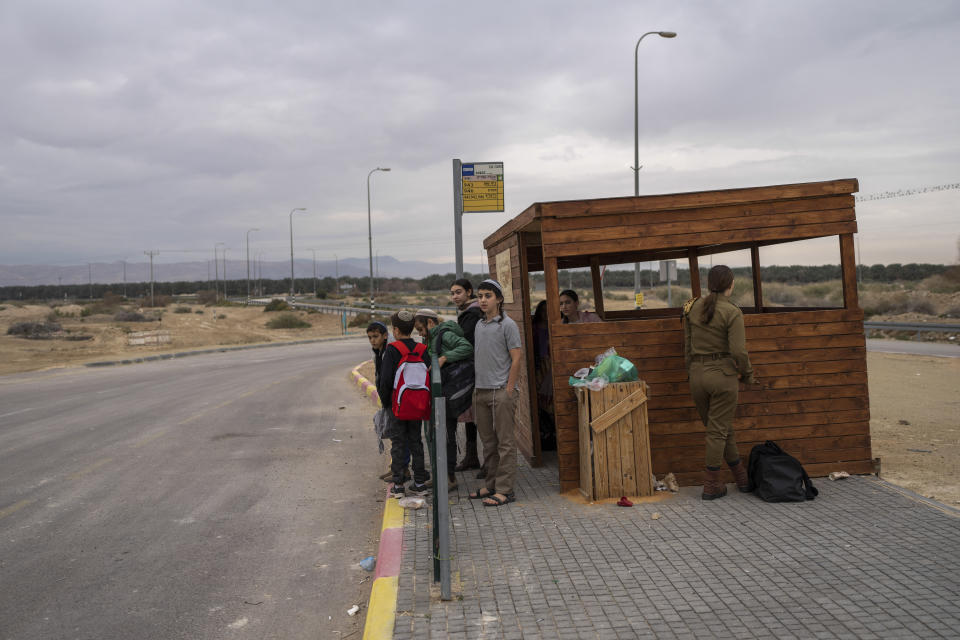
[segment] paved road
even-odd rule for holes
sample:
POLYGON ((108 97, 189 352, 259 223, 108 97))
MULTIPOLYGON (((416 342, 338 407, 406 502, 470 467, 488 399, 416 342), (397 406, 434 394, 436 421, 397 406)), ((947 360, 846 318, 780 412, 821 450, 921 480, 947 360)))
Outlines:
POLYGON ((945 343, 877 339, 867 339, 866 342, 868 351, 876 352, 945 357, 960 357, 960 345, 945 343))
POLYGON ((355 564, 377 550, 383 483, 376 478, 381 465, 368 424, 373 409, 357 400, 358 390, 345 379, 348 367, 367 357, 366 342, 350 341, 227 353, 105 369, 78 369, 0 377, 0 639, 81 638, 114 639, 225 638, 335 638, 361 631, 362 616, 347 618, 346 611, 353 603, 365 603, 370 576, 355 564))

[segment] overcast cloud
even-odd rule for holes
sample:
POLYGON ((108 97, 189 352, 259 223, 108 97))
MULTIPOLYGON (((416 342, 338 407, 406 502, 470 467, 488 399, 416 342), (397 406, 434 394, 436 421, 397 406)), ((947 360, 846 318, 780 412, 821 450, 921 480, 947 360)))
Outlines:
MULTIPOLYGON (((477 262, 483 238, 533 202, 633 194, 633 46, 644 31, 674 30, 677 39, 646 38, 640 46, 640 125, 641 193, 662 193, 858 177, 862 194, 960 182, 960 84, 957 80, 960 4, 953 2, 501 2, 173 2, 87 0, 82 3, 5 0, 0 6, 0 80, 5 91, 0 107, 0 264, 76 264, 90 261, 143 260, 144 249, 161 249, 161 262, 205 258, 219 241, 240 252, 246 230, 258 226, 250 241, 268 262, 289 256, 288 212, 294 207, 308 207, 294 219, 297 256, 361 257, 367 254, 366 175, 377 165, 393 168, 372 178, 374 250, 400 259, 453 260, 451 160, 505 162, 507 213, 468 215, 464 224, 466 261, 477 262)), ((959 190, 859 203, 862 262, 955 262, 957 254, 959 190)), ((837 262, 833 250, 784 255, 781 262, 837 262)))

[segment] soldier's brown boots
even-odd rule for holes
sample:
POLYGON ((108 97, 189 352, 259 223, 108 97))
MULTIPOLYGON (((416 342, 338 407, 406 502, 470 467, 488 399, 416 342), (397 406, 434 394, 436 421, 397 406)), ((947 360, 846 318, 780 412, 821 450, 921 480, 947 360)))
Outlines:
POLYGON ((747 493, 751 491, 749 484, 748 476, 746 468, 741 459, 738 458, 738 460, 732 463, 728 462, 727 464, 733 473, 737 487, 740 492, 747 493))
POLYGON ((727 491, 722 476, 722 471, 720 468, 712 469, 708 466, 705 470, 705 477, 702 496, 702 500, 712 500, 720 498, 726 495, 727 491))

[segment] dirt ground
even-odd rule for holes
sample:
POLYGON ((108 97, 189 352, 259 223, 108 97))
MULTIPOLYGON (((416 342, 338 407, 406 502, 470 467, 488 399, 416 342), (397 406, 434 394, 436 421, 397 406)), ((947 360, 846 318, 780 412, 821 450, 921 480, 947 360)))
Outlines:
MULTIPOLYGON (((162 353, 222 346, 291 341, 341 335, 339 317, 331 314, 295 312, 297 316, 313 326, 301 329, 268 329, 264 324, 278 312, 265 313, 262 307, 207 307, 189 304, 190 313, 175 313, 176 304, 166 307, 159 321, 141 322, 116 322, 111 314, 95 314, 80 318, 81 306, 75 305, 57 307, 62 316, 55 319, 67 335, 87 335, 92 339, 72 341, 61 338, 35 340, 7 335, 7 328, 16 322, 29 321, 43 321, 52 310, 46 305, 18 305, 2 302, 0 312, 0 375, 59 367, 115 358, 133 358, 162 353), (162 345, 129 345, 130 332, 164 331, 169 333, 170 342, 162 345)), ((155 310, 145 309, 143 314, 151 317, 155 310)))
POLYGON ((960 505, 960 388, 960 359, 877 353, 868 353, 868 377, 870 396, 871 428, 873 455, 882 459, 881 477, 923 495, 954 506, 960 505))
MULTIPOLYGON (((0 375, 72 365, 114 358, 132 358, 152 354, 222 346, 299 340, 340 335, 339 318, 333 315, 301 312, 296 314, 313 325, 308 329, 268 330, 264 323, 277 314, 264 312, 260 307, 206 307, 191 304, 191 313, 174 313, 175 304, 167 308, 158 322, 116 322, 109 313, 80 317, 80 306, 58 308, 65 317, 56 318, 66 332, 93 336, 91 340, 69 341, 63 339, 31 340, 5 335, 10 324, 22 321, 43 321, 52 310, 44 305, 18 305, 4 302, 0 306, 0 375), (170 344, 129 346, 129 332, 168 330, 170 344)), ((948 358, 868 353, 873 456, 882 458, 882 478, 950 505, 960 505, 960 381, 960 358, 948 358)), ((372 380, 372 363, 360 370, 372 380)), ((358 362, 367 359, 367 352, 358 355, 358 362)))

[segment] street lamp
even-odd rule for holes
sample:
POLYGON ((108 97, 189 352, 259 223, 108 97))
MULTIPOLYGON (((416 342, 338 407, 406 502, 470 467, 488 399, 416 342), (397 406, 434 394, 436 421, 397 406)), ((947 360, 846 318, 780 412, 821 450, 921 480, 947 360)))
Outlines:
POLYGON ((315 299, 317 296, 317 280, 316 257, 316 250, 311 248, 310 250, 313 255, 313 270, 314 288, 313 293, 315 299))
POLYGON ((306 209, 302 207, 291 209, 289 216, 290 240, 290 254, 291 276, 290 294, 291 300, 294 296, 294 259, 293 240, 292 217, 294 212, 299 211, 306 211, 306 209))
MULTIPOLYGON (((664 38, 674 38, 677 34, 671 31, 652 31, 644 34, 639 38, 635 47, 635 89, 634 93, 635 103, 635 144, 634 165, 632 168, 634 172, 634 178, 635 196, 639 196, 639 174, 640 166, 639 162, 638 125, 638 113, 639 109, 638 104, 639 83, 638 78, 638 51, 640 43, 646 36, 656 34, 664 38)), ((640 278, 640 264, 635 262, 634 266, 635 294, 639 293, 641 287, 640 278)))
POLYGON ((337 254, 334 254, 335 260, 335 274, 336 292, 339 297, 340 291, 339 275, 338 258, 337 254))
POLYGON ((247 278, 247 301, 249 304, 251 291, 250 282, 250 275, 249 234, 254 231, 260 231, 260 228, 252 228, 246 231, 246 256, 247 278))
POLYGON ((372 229, 370 199, 370 178, 374 172, 379 171, 387 172, 392 169, 377 167, 369 172, 367 178, 367 192, 368 214, 368 234, 369 256, 369 263, 370 281, 369 285, 370 299, 370 309, 372 314, 375 308, 373 283, 374 281, 373 262, 372 239, 372 229))
MULTIPOLYGON (((219 301, 219 271, 218 252, 218 248, 222 245, 226 244, 223 242, 215 243, 214 252, 215 280, 215 301, 219 301)), ((224 293, 225 295, 225 288, 224 293)))
POLYGON ((635 153, 633 170, 635 175, 635 196, 639 196, 639 173, 640 167, 639 163, 638 140, 638 95, 639 91, 638 84, 638 51, 640 43, 646 36, 656 34, 664 38, 675 38, 677 33, 669 31, 652 31, 644 34, 639 38, 635 47, 635 90, 634 94, 635 100, 635 153))

